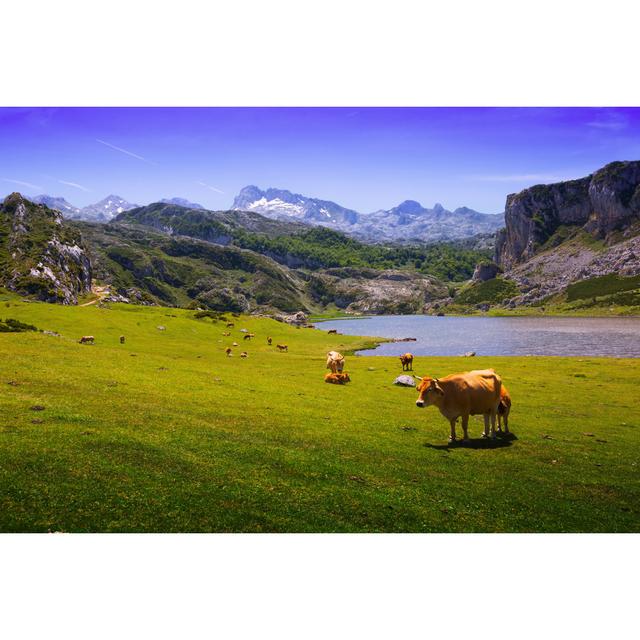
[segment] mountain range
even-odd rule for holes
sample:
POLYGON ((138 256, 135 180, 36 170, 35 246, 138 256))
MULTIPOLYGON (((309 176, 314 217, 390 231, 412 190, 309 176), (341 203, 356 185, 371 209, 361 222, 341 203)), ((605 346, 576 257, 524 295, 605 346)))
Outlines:
POLYGON ((235 210, 255 211, 265 216, 281 220, 294 219, 308 224, 324 226, 347 233, 367 242, 411 241, 432 242, 462 239, 483 233, 493 233, 504 226, 504 216, 480 213, 464 206, 451 212, 438 203, 431 210, 412 200, 407 200, 392 209, 363 214, 330 201, 313 198, 279 189, 268 189, 264 191, 253 185, 242 188, 231 207, 235 210))
MULTIPOLYGON (((383 209, 365 214, 344 207, 332 201, 313 198, 285 190, 270 188, 265 191, 251 185, 242 189, 234 199, 231 210, 257 213, 270 219, 325 227, 345 233, 365 242, 433 242, 458 240, 482 234, 492 234, 505 225, 503 214, 485 214, 463 206, 450 212, 439 203, 428 209, 414 200, 407 200, 388 210, 383 209)), ((121 213, 137 208, 138 205, 112 194, 97 203, 81 208, 75 206, 63 198, 41 195, 29 198, 36 203, 45 205, 62 213, 66 218, 107 223, 121 213)), ((158 200, 164 204, 175 205, 193 210, 205 210, 204 206, 183 198, 174 197, 158 200)))

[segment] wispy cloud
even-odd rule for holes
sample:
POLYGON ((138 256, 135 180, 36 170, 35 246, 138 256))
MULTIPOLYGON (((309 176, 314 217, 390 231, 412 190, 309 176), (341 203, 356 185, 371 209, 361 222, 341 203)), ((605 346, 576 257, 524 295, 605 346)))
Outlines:
POLYGON ((197 181, 197 184, 206 188, 212 191, 220 194, 224 194, 225 192, 217 188, 202 181, 197 181))
POLYGON ((571 179, 564 175, 547 174, 541 173, 540 174, 532 173, 530 174, 519 174, 475 175, 469 176, 470 179, 479 181, 490 182, 556 182, 571 179))
POLYGON ((624 114, 617 112, 605 112, 600 117, 595 120, 588 122, 587 126, 598 129, 603 129, 611 131, 619 131, 627 128, 629 124, 628 118, 624 114))
POLYGON ((135 158, 142 161, 150 164, 155 165, 156 163, 149 160, 137 154, 123 148, 117 146, 105 141, 100 139, 96 139, 96 142, 127 155, 135 158))
POLYGON ((13 179, 3 178, 3 182, 4 181, 15 184, 32 189, 37 190, 42 190, 42 186, 36 185, 25 181, 17 180, 13 179))
POLYGON ((62 180, 58 180, 59 183, 65 185, 73 187, 85 192, 91 192, 91 190, 80 184, 73 182, 62 180))

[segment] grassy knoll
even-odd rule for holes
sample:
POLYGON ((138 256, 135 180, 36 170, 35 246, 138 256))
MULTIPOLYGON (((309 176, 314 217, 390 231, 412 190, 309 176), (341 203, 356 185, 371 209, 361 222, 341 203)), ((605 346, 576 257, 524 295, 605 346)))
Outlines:
MULTIPOLYGON (((347 351, 363 344, 364 339, 290 327, 266 319, 236 318, 231 338, 222 337, 225 322, 194 318, 192 311, 127 305, 70 307, 23 302, 8 294, 0 297, 1 315, 60 333, 60 337, 37 333, 0 333, 0 531, 10 531, 542 531, 640 531, 640 412, 637 401, 640 361, 593 358, 437 358, 416 358, 416 372, 440 375, 472 367, 494 366, 503 376, 515 400, 510 423, 517 439, 448 448, 448 425, 435 409, 417 410, 414 391, 389 384, 401 369, 397 358, 349 357, 346 364, 354 382, 344 388, 323 384, 325 352, 331 347, 347 351), (289 353, 280 353, 266 344, 266 335, 289 345, 289 353), (231 359, 222 352, 233 338, 241 344, 231 359), (85 333, 96 336, 95 347, 76 343, 85 333), (254 341, 242 341, 241 327, 257 333, 254 341), (239 359, 241 349, 249 351, 249 359, 239 359)), ((480 437, 481 420, 472 420, 471 437, 480 437)))

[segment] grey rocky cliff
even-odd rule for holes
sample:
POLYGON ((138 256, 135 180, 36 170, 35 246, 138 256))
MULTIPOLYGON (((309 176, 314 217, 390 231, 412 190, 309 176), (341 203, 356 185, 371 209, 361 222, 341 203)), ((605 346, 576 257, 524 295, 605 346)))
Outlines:
POLYGON ((586 231, 601 238, 640 218, 640 161, 612 162, 591 175, 581 179, 547 185, 537 185, 507 197, 505 213, 505 228, 497 234, 495 261, 503 268, 508 269, 533 257, 558 228, 564 225, 584 227, 586 231))

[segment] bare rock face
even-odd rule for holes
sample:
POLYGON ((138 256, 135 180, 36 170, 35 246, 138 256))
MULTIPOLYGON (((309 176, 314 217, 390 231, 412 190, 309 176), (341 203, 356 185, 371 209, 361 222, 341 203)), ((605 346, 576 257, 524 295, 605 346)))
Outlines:
POLYGON ((0 208, 0 258, 0 282, 9 289, 34 296, 43 301, 77 305, 77 296, 90 291, 92 274, 91 264, 79 232, 68 227, 63 221, 60 213, 45 206, 35 204, 25 199, 18 193, 13 193, 5 199, 0 208))
POLYGON ((476 265, 473 275, 472 280, 476 282, 481 282, 486 281, 492 279, 496 277, 500 271, 499 267, 493 262, 488 263, 480 263, 476 265))
POLYGON ((547 185, 537 185, 507 197, 505 216, 506 228, 499 232, 496 243, 496 263, 502 267, 508 269, 533 257, 539 249, 561 225, 581 226, 594 235, 602 237, 640 218, 640 161, 613 162, 593 174, 582 179, 547 185))

